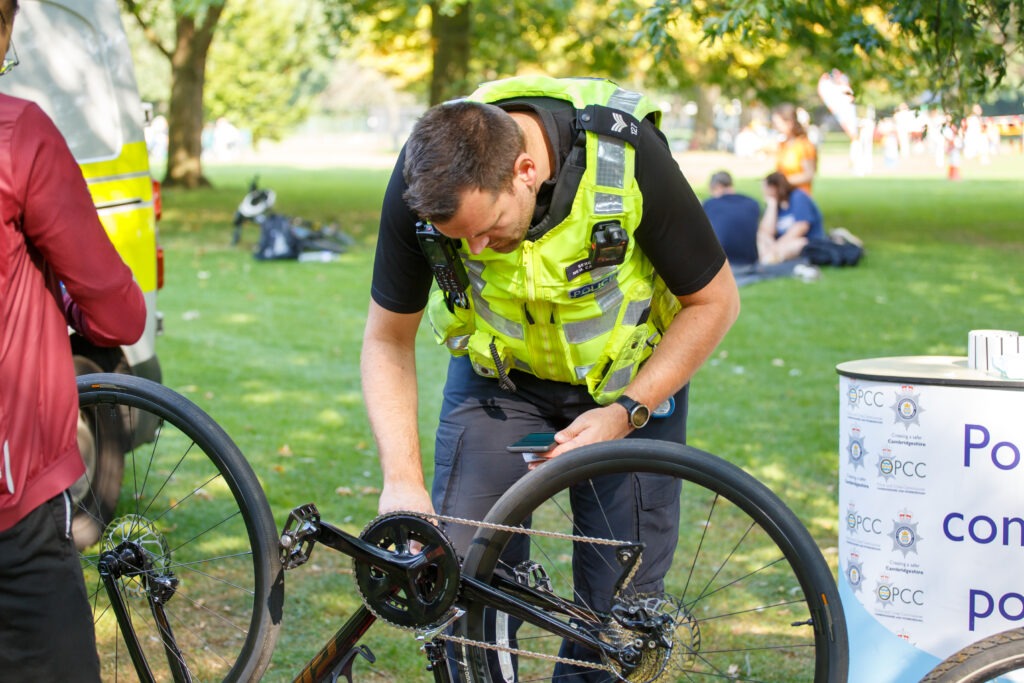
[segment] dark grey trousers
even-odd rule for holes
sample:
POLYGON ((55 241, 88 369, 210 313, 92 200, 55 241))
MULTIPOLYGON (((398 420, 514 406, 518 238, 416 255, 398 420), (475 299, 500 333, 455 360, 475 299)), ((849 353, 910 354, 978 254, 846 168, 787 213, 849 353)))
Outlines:
MULTIPOLYGON (((584 387, 543 380, 516 371, 509 374, 517 388, 514 393, 501 389, 495 380, 475 375, 467 358, 453 358, 450 362, 435 445, 435 467, 432 495, 435 508, 439 514, 470 519, 482 519, 502 494, 529 470, 519 453, 507 452, 506 447, 529 432, 555 432, 567 426, 580 414, 597 406, 584 387)), ((657 590, 671 560, 678 536, 679 506, 679 482, 655 475, 617 475, 602 478, 597 485, 602 500, 615 499, 612 509, 596 510, 590 497, 594 492, 581 488, 571 494, 575 522, 581 533, 602 536, 621 529, 621 538, 635 538, 637 529, 646 546, 643 563, 632 585, 641 591, 657 590)), ((617 563, 596 557, 574 557, 575 590, 580 601, 599 609, 607 609, 618 574, 617 563)), ((647 426, 632 433, 630 437, 685 443, 688 387, 676 394, 673 414, 652 419, 647 426)), ((452 523, 444 528, 459 554, 463 556, 476 529, 452 523)), ((528 543, 524 537, 522 546, 510 547, 502 558, 511 564, 528 558, 528 543)), ((566 656, 589 660, 589 653, 565 652, 566 656)), ((586 675, 572 680, 589 680, 586 675)))

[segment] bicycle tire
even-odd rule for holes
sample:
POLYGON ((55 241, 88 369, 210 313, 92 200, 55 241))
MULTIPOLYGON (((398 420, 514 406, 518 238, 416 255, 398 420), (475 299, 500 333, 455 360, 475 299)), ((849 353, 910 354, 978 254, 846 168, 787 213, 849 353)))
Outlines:
MULTIPOLYGON (((687 680, 721 677, 732 679, 842 683, 847 677, 848 657, 846 625, 834 577, 815 542, 796 516, 765 486, 744 471, 719 458, 687 446, 663 442, 633 439, 584 446, 538 467, 510 488, 494 506, 484 521, 514 527, 531 523, 534 529, 572 533, 576 523, 565 514, 567 490, 590 491, 589 480, 607 475, 670 475, 681 480, 680 539, 666 580, 665 594, 673 597, 675 628, 674 652, 664 663, 668 675, 687 680), (721 547, 710 567, 699 562, 721 547), (687 594, 687 586, 700 586, 695 598, 687 594), (716 540, 710 543, 706 529, 714 527, 716 540), (563 515, 568 519, 564 528, 554 521, 563 515), (702 509, 697 517, 692 510, 699 501, 702 509), (726 536, 740 538, 722 545, 726 536), (761 610, 754 619, 750 610, 761 610), (756 557, 768 551, 771 557, 756 557)), ((463 565, 464 574, 487 583, 494 578, 501 554, 515 534, 509 531, 483 528, 476 533, 463 565)), ((555 592, 570 600, 576 589, 554 587, 572 581, 568 564, 579 543, 531 536, 531 556, 557 565, 544 568, 555 592)), ((470 604, 459 629, 470 640, 490 641, 483 606, 470 604)), ((479 681, 492 680, 490 656, 482 648, 468 647, 466 656, 470 676, 479 681)), ((551 664, 543 662, 527 673, 528 657, 519 654, 517 672, 523 679, 540 680, 551 676, 551 664)), ((543 632, 522 633, 515 644, 532 652, 541 649, 543 632)), ((622 678, 632 681, 662 680, 660 672, 637 670, 622 678)), ((561 640, 553 637, 544 653, 556 654, 561 640)))
MULTIPOLYGON (((174 594, 163 605, 192 681, 257 681, 269 663, 279 633, 284 595, 283 570, 278 554, 276 526, 259 481, 235 443, 211 417, 186 398, 159 383, 128 375, 100 373, 78 377, 80 412, 88 423, 109 423, 111 415, 125 423, 116 447, 125 453, 123 483, 113 520, 96 520, 104 526, 98 542, 81 552, 86 589, 94 611, 97 646, 104 680, 139 680, 98 569, 100 554, 126 540, 139 544, 156 567, 172 572, 178 581, 174 594), (157 423, 150 440, 136 444, 136 425, 157 423)), ((174 680, 141 579, 129 573, 115 580, 155 681, 174 680)), ((111 438, 108 429, 92 434, 93 439, 111 438)))
POLYGON ((938 665, 922 679, 921 683, 980 683, 994 680, 1000 676, 1019 670, 1024 670, 1024 627, 997 633, 969 644, 946 659, 938 665))

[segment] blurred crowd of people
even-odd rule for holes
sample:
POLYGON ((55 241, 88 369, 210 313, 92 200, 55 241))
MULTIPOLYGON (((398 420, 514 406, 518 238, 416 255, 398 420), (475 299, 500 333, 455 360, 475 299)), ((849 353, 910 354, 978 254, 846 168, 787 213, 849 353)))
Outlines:
MULTIPOLYGON (((937 168, 947 169, 951 179, 959 178, 959 166, 966 161, 976 160, 986 165, 997 155, 1009 153, 1024 153, 1024 115, 984 116, 980 105, 973 106, 969 115, 959 120, 936 106, 914 108, 902 102, 891 114, 878 117, 873 107, 862 107, 853 129, 847 131, 850 138, 849 155, 850 168, 855 175, 870 175, 879 159, 886 168, 894 167, 911 158, 932 158, 937 168)), ((737 156, 748 158, 776 154, 780 148, 793 148, 788 134, 778 126, 779 108, 772 112, 770 125, 761 117, 756 117, 730 136, 733 151, 737 156)), ((823 131, 829 125, 819 126, 805 109, 786 104, 784 116, 802 128, 808 142, 819 150, 823 139, 823 131)))

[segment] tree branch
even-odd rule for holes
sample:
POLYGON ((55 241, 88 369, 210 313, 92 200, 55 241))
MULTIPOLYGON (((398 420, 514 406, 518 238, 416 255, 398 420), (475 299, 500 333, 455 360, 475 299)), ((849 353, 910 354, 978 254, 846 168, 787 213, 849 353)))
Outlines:
POLYGON ((172 58, 172 53, 161 41, 159 36, 156 31, 142 16, 139 4, 136 0, 121 0, 127 12, 133 16, 142 30, 147 41, 151 44, 170 61, 172 58))

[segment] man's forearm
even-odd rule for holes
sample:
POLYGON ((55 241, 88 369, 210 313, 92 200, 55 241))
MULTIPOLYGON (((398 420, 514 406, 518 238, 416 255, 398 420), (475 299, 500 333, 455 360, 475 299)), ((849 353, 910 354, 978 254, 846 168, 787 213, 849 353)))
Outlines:
POLYGON ((385 483, 400 480, 410 483, 423 482, 418 433, 418 395, 414 359, 397 359, 398 352, 383 345, 375 343, 364 347, 361 361, 362 385, 364 398, 371 427, 378 449, 385 483))

